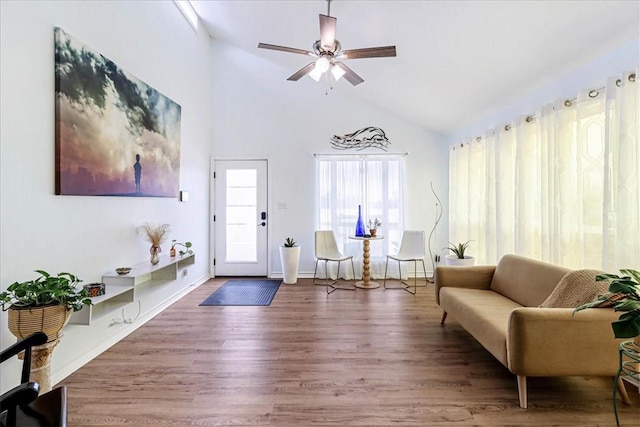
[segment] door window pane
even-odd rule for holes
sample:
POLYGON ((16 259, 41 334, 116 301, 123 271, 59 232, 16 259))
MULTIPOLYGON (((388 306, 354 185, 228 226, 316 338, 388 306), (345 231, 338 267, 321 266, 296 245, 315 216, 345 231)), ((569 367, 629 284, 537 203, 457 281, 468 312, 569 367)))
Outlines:
POLYGON ((257 171, 253 169, 244 169, 240 170, 226 170, 226 198, 227 202, 226 211, 226 262, 256 262, 258 257, 257 248, 257 235, 256 231, 257 223, 257 171))

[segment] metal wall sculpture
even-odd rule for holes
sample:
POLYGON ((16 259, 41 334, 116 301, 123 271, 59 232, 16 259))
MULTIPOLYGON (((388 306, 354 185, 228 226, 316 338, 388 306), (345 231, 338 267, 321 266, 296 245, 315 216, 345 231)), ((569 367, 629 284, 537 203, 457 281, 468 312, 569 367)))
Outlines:
POLYGON ((329 140, 333 148, 340 150, 353 149, 362 150, 368 148, 377 148, 386 151, 391 143, 387 138, 385 132, 381 129, 377 127, 366 127, 352 133, 343 135, 344 136, 335 135, 329 140))

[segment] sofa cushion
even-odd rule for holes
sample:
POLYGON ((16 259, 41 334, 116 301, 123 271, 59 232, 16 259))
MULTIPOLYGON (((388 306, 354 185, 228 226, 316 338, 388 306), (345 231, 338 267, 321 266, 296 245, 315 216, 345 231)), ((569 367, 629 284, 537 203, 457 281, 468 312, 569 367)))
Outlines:
POLYGON ((491 284, 491 289, 526 307, 537 307, 550 295, 565 274, 571 270, 559 266, 512 254, 508 254, 502 257, 497 266, 491 284))
POLYGON ((463 327, 495 357, 504 365, 508 367, 506 339, 509 320, 512 311, 521 306, 513 301, 495 292, 487 290, 455 288, 451 287, 445 287, 440 290, 440 304, 444 311, 451 314, 459 324, 463 327))
POLYGON ((574 308, 591 301, 595 299, 598 295, 606 292, 609 286, 609 281, 596 281, 595 279, 598 274, 602 274, 602 271, 583 269, 567 273, 560 281, 554 290, 544 302, 539 306, 550 308, 574 308))

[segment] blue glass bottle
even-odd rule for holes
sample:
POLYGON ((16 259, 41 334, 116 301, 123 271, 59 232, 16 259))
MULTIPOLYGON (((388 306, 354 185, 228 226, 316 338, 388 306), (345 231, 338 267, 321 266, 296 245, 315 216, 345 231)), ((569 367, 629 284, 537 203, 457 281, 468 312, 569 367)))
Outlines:
POLYGON ((361 205, 359 205, 358 208, 358 217, 356 225, 355 234, 356 237, 363 237, 365 234, 365 228, 361 213, 361 205))

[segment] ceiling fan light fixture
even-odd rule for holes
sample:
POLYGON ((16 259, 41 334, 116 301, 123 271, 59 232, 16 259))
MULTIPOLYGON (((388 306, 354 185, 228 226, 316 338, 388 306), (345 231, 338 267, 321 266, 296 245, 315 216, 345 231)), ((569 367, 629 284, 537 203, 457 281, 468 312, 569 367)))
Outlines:
POLYGON ((329 84, 330 78, 328 73, 329 69, 333 78, 336 82, 343 77, 353 86, 361 84, 365 81, 346 65, 338 60, 345 59, 345 60, 367 58, 396 57, 396 46, 384 46, 354 49, 343 50, 340 42, 335 38, 337 19, 330 15, 330 0, 327 0, 327 15, 319 14, 320 34, 320 40, 316 40, 313 46, 312 51, 264 43, 259 43, 258 48, 267 49, 310 56, 317 58, 316 62, 311 62, 290 76, 287 80, 296 81, 306 75, 319 82, 325 72, 327 84, 329 84))
POLYGON ((324 73, 328 70, 330 65, 329 60, 324 56, 322 56, 316 60, 315 65, 314 71, 318 70, 320 74, 324 73))
POLYGON ((331 72, 333 76, 333 78, 337 81, 341 78, 343 77, 346 72, 343 68, 336 64, 332 63, 331 72))
POLYGON ((310 73, 309 71, 308 76, 317 82, 319 82, 319 81, 321 77, 324 72, 319 70, 319 69, 316 65, 310 73))

